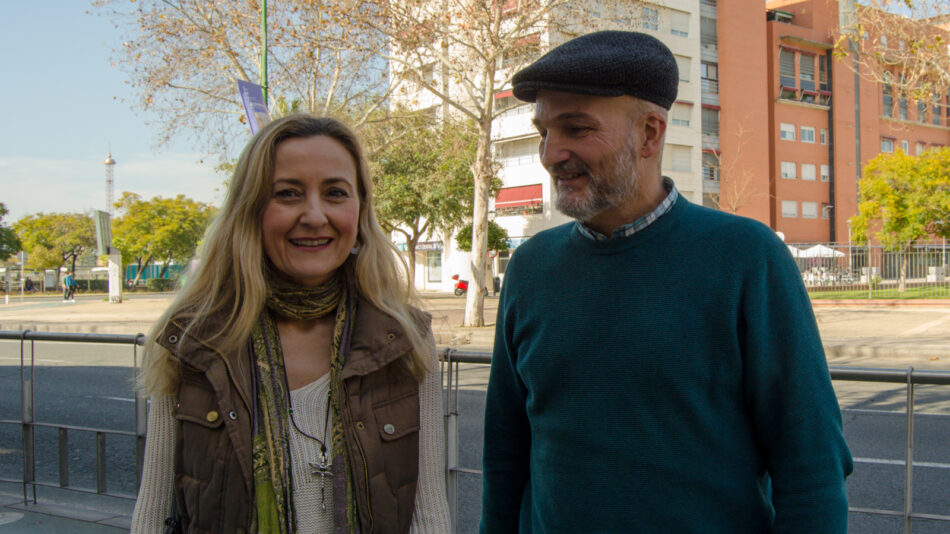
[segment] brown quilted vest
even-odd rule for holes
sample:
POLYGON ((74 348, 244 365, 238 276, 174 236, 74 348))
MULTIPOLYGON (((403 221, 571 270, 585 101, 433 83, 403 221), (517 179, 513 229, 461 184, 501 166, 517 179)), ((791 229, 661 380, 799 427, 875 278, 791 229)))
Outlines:
MULTIPOLYGON (((175 454, 175 487, 184 533, 226 533, 243 534, 248 532, 253 508, 253 476, 251 466, 251 376, 249 355, 243 350, 229 358, 201 340, 208 336, 192 335, 182 336, 182 326, 173 320, 166 328, 159 342, 182 362, 182 376, 175 413, 178 433, 175 454)), ((408 533, 413 511, 418 472, 419 405, 417 381, 395 363, 412 349, 399 323, 364 300, 359 299, 349 355, 342 372, 344 399, 344 431, 351 459, 361 534, 408 533)), ((425 323, 427 329, 431 317, 419 311, 425 323)))

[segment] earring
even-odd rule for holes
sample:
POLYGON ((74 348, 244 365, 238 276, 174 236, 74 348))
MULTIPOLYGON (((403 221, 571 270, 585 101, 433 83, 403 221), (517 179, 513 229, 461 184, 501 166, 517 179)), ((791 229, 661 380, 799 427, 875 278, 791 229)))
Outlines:
POLYGON ((351 249, 350 254, 353 255, 357 255, 361 249, 361 245, 357 242, 354 247, 351 249))

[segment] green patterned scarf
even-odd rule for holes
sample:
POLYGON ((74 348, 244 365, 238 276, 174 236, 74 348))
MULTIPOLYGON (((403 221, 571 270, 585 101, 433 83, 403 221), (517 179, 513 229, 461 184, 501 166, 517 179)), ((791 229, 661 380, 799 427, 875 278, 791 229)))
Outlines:
POLYGON ((290 534, 297 531, 293 505, 290 460, 287 382, 278 331, 270 313, 294 319, 313 319, 323 317, 336 310, 331 350, 330 373, 330 407, 331 411, 334 532, 353 534, 359 531, 349 458, 343 431, 341 393, 342 389, 341 372, 349 346, 350 326, 355 313, 355 293, 340 275, 320 286, 309 288, 278 280, 268 272, 269 293, 267 299, 267 308, 252 331, 250 340, 255 373, 255 416, 252 444, 256 532, 263 534, 290 534))

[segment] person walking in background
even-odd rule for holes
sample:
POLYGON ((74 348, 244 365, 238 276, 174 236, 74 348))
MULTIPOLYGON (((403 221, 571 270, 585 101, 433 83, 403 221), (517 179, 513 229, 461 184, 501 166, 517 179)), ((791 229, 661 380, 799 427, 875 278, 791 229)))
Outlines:
POLYGON ((804 533, 845 534, 848 510, 845 482, 853 467, 813 312, 798 271, 786 247, 766 225, 689 203, 660 171, 668 111, 676 98, 679 78, 675 59, 665 44, 643 33, 598 31, 561 44, 513 77, 514 96, 536 104, 534 122, 540 135, 540 159, 552 179, 558 209, 577 221, 541 232, 517 248, 508 265, 500 299, 485 415, 482 533, 804 533))
POLYGON ((69 270, 62 280, 63 292, 63 296, 64 302, 70 301, 74 301, 74 293, 77 286, 78 285, 75 279, 74 272, 69 270))
POLYGON ((368 168, 354 133, 333 119, 294 115, 271 122, 252 138, 238 162, 223 206, 204 239, 199 263, 149 337, 145 355, 145 387, 152 394, 142 484, 133 515, 132 534, 155 534, 169 517, 184 532, 445 534, 450 528, 446 491, 440 375, 429 315, 417 309, 404 263, 376 220, 368 168))

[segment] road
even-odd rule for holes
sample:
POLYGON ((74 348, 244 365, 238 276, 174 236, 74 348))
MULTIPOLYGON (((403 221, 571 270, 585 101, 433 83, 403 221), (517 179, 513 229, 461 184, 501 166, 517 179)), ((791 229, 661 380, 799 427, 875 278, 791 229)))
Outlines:
MULTIPOLYGON (((35 393, 37 421, 129 431, 134 429, 132 385, 132 349, 126 345, 77 345, 36 341, 35 393)), ((852 507, 900 510, 903 505, 905 422, 904 389, 893 384, 838 382, 834 383, 843 411, 845 433, 856 461, 855 472, 849 479, 849 496, 852 507)), ((924 348, 912 354, 898 351, 854 351, 831 357, 832 364, 901 368, 911 365, 935 369, 950 369, 950 353, 929 342, 945 339, 950 313, 947 309, 875 310, 817 310, 824 337, 872 348, 890 344, 912 346, 919 340, 924 348)), ((915 429, 914 511, 950 516, 950 493, 946 492, 950 471, 950 387, 917 387, 915 429)), ((460 373, 460 466, 480 469, 482 422, 487 366, 465 365, 460 373)), ((0 340, 0 420, 19 421, 20 399, 19 343, 0 340)), ((133 438, 107 436, 107 481, 109 492, 130 493, 135 489, 134 458, 135 445, 133 438)), ((72 432, 69 439, 70 484, 89 488, 95 487, 95 437, 92 433, 72 432)), ((19 424, 0 424, 0 478, 19 478, 22 462, 19 424)), ((462 474, 460 478, 460 533, 477 532, 481 485, 478 475, 462 474)), ((431 297, 428 304, 444 337, 462 338, 473 331, 459 328, 463 299, 431 297)), ((58 480, 57 436, 52 428, 37 430, 37 479, 53 483, 58 480)), ((901 519, 852 513, 850 533, 900 532, 901 519)), ((52 321, 53 312, 65 305, 38 301, 24 304, 19 313, 25 315, 30 309, 52 321)), ((914 534, 948 532, 947 523, 916 522, 914 534)), ((127 326, 129 308, 111 306, 117 317, 102 322, 127 326)), ((91 323, 97 319, 77 310, 67 320, 91 323)), ((487 340, 483 332, 475 337, 487 340)))

